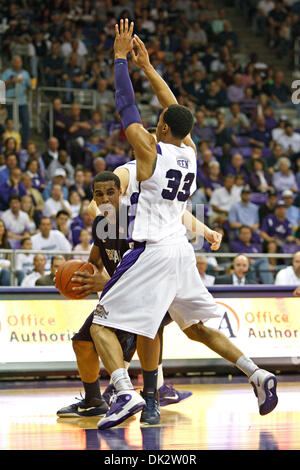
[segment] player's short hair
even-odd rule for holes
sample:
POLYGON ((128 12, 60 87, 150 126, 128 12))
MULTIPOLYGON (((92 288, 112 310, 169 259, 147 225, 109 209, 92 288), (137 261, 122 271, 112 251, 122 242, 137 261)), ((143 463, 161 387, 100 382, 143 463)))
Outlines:
POLYGON ((121 186, 119 177, 114 173, 106 170, 101 172, 96 175, 93 181, 93 183, 92 187, 94 191, 94 187, 95 183, 100 182, 114 181, 117 188, 120 189, 121 186))
POLYGON ((172 134, 175 138, 182 139, 186 137, 192 130, 194 121, 193 116, 191 112, 187 107, 177 104, 173 104, 168 107, 163 116, 164 121, 170 128, 172 134))

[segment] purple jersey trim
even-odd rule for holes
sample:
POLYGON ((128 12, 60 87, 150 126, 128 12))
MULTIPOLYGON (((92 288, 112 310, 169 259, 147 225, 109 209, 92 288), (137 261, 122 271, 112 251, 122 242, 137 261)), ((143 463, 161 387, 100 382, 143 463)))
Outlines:
POLYGON ((146 242, 142 243, 136 243, 134 249, 125 256, 122 260, 120 264, 117 268, 114 274, 111 278, 106 284, 102 292, 100 299, 101 301, 104 296, 116 282, 120 279, 122 275, 130 269, 135 263, 139 257, 145 250, 146 242))

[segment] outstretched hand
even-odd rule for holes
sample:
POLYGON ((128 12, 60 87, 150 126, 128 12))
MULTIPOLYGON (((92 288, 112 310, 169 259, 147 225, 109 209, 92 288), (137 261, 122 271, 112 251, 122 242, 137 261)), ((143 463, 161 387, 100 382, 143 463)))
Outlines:
POLYGON ((120 28, 118 24, 115 25, 115 32, 114 51, 115 59, 121 58, 126 59, 128 52, 132 51, 133 45, 133 41, 132 37, 134 25, 133 21, 129 24, 128 19, 122 20, 121 18, 120 23, 120 28))
POLYGON ((150 61, 148 52, 145 45, 141 39, 135 34, 133 40, 133 45, 136 49, 136 53, 133 47, 130 52, 131 53, 132 61, 136 66, 142 69, 150 65, 150 61))

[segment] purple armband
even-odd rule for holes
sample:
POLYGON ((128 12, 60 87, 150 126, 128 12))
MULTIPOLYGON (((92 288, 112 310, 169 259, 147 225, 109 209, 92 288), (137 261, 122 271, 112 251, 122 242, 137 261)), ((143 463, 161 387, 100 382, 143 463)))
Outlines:
POLYGON ((135 103, 135 97, 133 88, 129 74, 127 60, 123 59, 115 59, 115 81, 116 93, 115 98, 116 104, 116 108, 121 117, 122 124, 125 130, 130 125, 134 123, 142 123, 142 121, 139 112, 135 103))

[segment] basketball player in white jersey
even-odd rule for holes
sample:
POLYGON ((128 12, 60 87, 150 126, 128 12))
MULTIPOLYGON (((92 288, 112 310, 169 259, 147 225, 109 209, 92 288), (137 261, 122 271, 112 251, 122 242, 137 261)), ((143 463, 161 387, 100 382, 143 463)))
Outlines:
MULTIPOLYGON (((122 351, 113 330, 120 329, 138 334, 137 348, 142 368, 153 372, 158 365, 157 331, 166 310, 192 340, 195 331, 207 320, 219 317, 218 306, 203 284, 197 270, 194 252, 185 235, 185 230, 181 222, 188 197, 196 190, 196 148, 190 136, 194 118, 188 109, 179 105, 167 85, 150 64, 143 44, 136 35, 132 40, 133 23, 128 27, 128 20, 121 20, 119 28, 116 24, 116 37, 114 45, 115 61, 116 104, 127 138, 136 153, 136 175, 140 190, 131 197, 132 213, 131 238, 135 246, 123 259, 115 273, 105 287, 95 311, 91 334, 105 368, 110 374, 117 392, 116 399, 107 414, 98 424, 98 429, 104 429, 117 425, 146 406, 154 397, 142 397, 134 390, 124 365, 122 351), (130 51, 136 64, 143 64, 143 69, 163 108, 157 127, 157 141, 144 129, 134 101, 134 94, 128 71, 127 55, 130 51), (137 49, 137 55, 133 50, 133 44, 137 49)), ((249 376, 257 394, 261 414, 269 413, 277 405, 276 386, 277 382, 274 375, 260 369, 234 347, 234 352, 237 356, 234 363, 249 376)))

